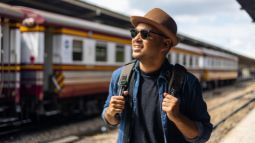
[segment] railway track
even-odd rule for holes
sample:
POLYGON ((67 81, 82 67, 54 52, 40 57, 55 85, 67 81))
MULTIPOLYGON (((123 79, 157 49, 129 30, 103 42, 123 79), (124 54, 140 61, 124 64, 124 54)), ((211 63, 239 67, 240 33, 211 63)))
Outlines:
MULTIPOLYGON (((255 97, 250 99, 248 100, 250 101, 245 102, 247 103, 241 104, 243 105, 239 107, 222 118, 221 120, 214 124, 213 129, 214 130, 219 126, 224 123, 224 122, 235 114, 237 113, 246 107, 250 104, 254 102, 255 101, 255 97)), ((239 99, 243 97, 242 95, 239 99)))
POLYGON ((103 126, 103 122, 99 119, 98 114, 84 115, 76 114, 72 116, 62 116, 60 115, 52 117, 46 117, 42 118, 40 122, 32 122, 32 121, 26 124, 23 124, 19 126, 12 126, 13 128, 6 129, 5 131, 0 132, 0 143, 35 143, 40 143, 38 142, 44 143, 49 142, 74 134, 77 136, 89 136, 93 134, 98 133, 101 131, 101 127, 103 126))
POLYGON ((214 105, 209 108, 208 109, 209 113, 211 116, 211 121, 216 128, 217 128, 220 123, 221 125, 223 121, 227 120, 227 118, 232 117, 230 116, 236 113, 247 106, 248 105, 253 102, 255 97, 254 95, 254 91, 252 90, 248 92, 246 92, 242 94, 218 103, 219 104, 214 105))
POLYGON ((220 103, 220 104, 212 106, 213 107, 208 108, 208 110, 209 112, 217 109, 229 103, 230 102, 241 99, 242 98, 245 96, 246 96, 253 93, 255 91, 252 90, 250 91, 248 91, 242 94, 237 96, 225 101, 220 103))
POLYGON ((208 109, 211 116, 211 121, 213 124, 213 131, 210 139, 207 143, 217 143, 233 128, 237 125, 237 123, 241 121, 243 117, 245 117, 255 106, 255 92, 254 88, 251 90, 245 91, 245 92, 237 96, 237 95, 231 98, 227 98, 227 100, 222 101, 217 104, 215 104, 209 108, 208 109))
POLYGON ((0 137, 4 137, 10 135, 10 134, 14 134, 25 129, 29 127, 30 124, 31 126, 32 121, 29 119, 25 119, 23 120, 17 120, 11 121, 4 123, 3 122, 0 126, 0 137))
POLYGON ((114 128, 108 128, 104 126, 100 126, 102 127, 98 127, 84 131, 78 133, 63 137, 61 137, 53 139, 41 141, 38 143, 69 143, 73 142, 72 143, 81 141, 82 139, 86 137, 91 136, 98 134, 102 134, 102 133, 111 131, 114 128))

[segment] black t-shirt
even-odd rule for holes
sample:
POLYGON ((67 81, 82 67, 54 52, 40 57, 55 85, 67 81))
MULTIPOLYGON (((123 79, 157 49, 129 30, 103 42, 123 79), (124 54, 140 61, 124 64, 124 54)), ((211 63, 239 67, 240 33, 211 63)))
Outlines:
POLYGON ((134 112, 134 117, 132 121, 133 122, 133 126, 131 129, 131 143, 160 143, 164 142, 163 132, 160 111, 159 92, 157 86, 157 79, 159 75, 160 70, 152 73, 141 73, 141 77, 140 84, 138 91, 137 104, 137 109, 135 113, 134 112))

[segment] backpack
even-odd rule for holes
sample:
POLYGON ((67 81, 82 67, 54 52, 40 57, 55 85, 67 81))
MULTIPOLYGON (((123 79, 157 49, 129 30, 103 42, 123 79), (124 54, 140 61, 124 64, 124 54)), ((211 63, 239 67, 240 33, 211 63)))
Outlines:
MULTIPOLYGON (((130 141, 130 127, 132 120, 131 116, 132 106, 132 102, 130 97, 132 97, 133 90, 134 84, 133 67, 135 66, 136 62, 136 61, 133 62, 126 64, 122 70, 118 83, 119 88, 118 89, 118 95, 122 95, 124 91, 128 89, 129 93, 129 96, 125 97, 125 102, 129 104, 125 104, 125 118, 127 118, 125 126, 124 135, 124 140, 123 138, 124 143, 129 143, 130 141)), ((166 72, 171 75, 166 75, 170 78, 169 80, 168 93, 178 98, 179 98, 179 94, 177 94, 181 89, 181 88, 183 85, 185 75, 187 71, 186 68, 178 64, 175 64, 173 68, 172 72, 166 72)))

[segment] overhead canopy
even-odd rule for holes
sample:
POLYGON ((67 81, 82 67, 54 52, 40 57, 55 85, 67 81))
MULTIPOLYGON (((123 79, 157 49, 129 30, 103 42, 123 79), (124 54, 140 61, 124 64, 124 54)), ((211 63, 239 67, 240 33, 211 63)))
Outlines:
POLYGON ((252 19, 254 23, 255 21, 255 0, 237 0, 240 4, 242 9, 244 9, 250 16, 252 19))
POLYGON ((86 2, 77 0, 1 0, 1 2, 9 4, 14 5, 24 6, 33 8, 47 11, 61 14, 69 16, 87 20, 105 24, 109 25, 124 28, 122 27, 128 28, 132 27, 129 21, 129 17, 125 15, 108 10, 98 6, 96 6, 86 2))
MULTIPOLYGON (((77 0, 1 0, 2 3, 7 3, 7 4, 23 6, 56 13, 65 15, 77 18, 88 20, 93 22, 100 23, 124 29, 128 29, 132 26, 129 20, 129 16, 118 13, 89 3, 83 1, 77 0)), ((189 36, 186 36, 183 34, 178 33, 178 37, 180 38, 181 42, 190 45, 198 47, 202 47, 219 51, 230 54, 235 55, 239 57, 239 62, 241 61, 250 62, 254 64, 255 60, 240 55, 224 49, 219 46, 198 40, 189 36)), ((255 22, 255 0, 237 0, 242 6, 249 14, 255 22)))
POLYGON ((0 3, 0 15, 4 15, 10 18, 16 18, 21 19, 25 17, 25 15, 21 12, 17 10, 11 6, 4 4, 0 3))

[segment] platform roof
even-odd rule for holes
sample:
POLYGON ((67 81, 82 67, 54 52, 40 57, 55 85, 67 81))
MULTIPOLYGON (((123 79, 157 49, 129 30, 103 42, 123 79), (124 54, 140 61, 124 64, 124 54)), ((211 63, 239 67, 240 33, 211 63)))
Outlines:
POLYGON ((16 5, 28 7, 52 12, 66 15, 82 19, 84 19, 101 23, 114 26, 123 28, 123 27, 127 28, 132 26, 129 22, 129 17, 125 15, 106 9, 103 8, 83 1, 75 0, 1 0, 1 2, 6 3, 12 5, 16 5))
POLYGON ((249 15, 252 19, 253 22, 255 22, 255 0, 237 0, 240 4, 241 5, 241 9, 244 9, 249 15))
MULTIPOLYGON (((95 22, 104 24, 114 26, 125 29, 128 29, 132 27, 129 20, 129 16, 109 10, 80 0, 1 0, 1 2, 6 3, 12 5, 16 5, 34 8, 47 11, 66 15, 95 22)), ((224 49, 219 46, 193 38, 189 36, 186 36, 183 34, 178 33, 178 38, 179 36, 182 43, 193 45, 191 46, 204 47, 210 49, 218 50, 227 53, 235 55, 239 57, 239 60, 245 61, 249 61, 255 64, 255 60, 250 58, 246 58, 245 56, 242 56, 224 49)), ((237 0, 240 1, 255 1, 255 0, 237 0)))

